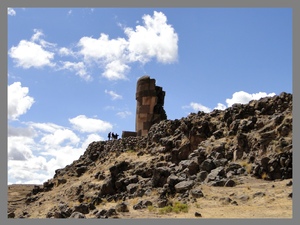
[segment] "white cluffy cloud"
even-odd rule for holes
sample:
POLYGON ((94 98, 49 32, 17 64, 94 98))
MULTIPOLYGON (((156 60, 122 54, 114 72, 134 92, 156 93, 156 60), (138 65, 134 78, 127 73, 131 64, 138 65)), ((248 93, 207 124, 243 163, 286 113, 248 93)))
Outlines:
MULTIPOLYGON (((238 91, 240 92, 235 92, 230 99, 226 99, 227 106, 221 103, 218 103, 216 107, 214 109, 224 110, 228 107, 230 107, 234 104, 237 103, 246 104, 250 102, 252 100, 259 100, 260 98, 267 97, 271 97, 277 94, 273 93, 271 93, 267 94, 266 92, 261 92, 250 94, 246 92, 242 91, 238 91)), ((212 111, 212 109, 203 105, 199 103, 191 102, 188 106, 184 106, 181 108, 186 109, 191 109, 194 111, 202 111, 206 113, 208 113, 212 111)))
POLYGON ((178 45, 177 44, 178 40, 178 36, 175 32, 173 27, 167 23, 167 17, 161 12, 157 12, 155 10, 152 18, 150 15, 143 15, 144 26, 137 25, 135 31, 131 28, 125 28, 125 33, 128 37, 128 43, 129 57, 130 61, 138 61, 144 63, 148 62, 152 58, 156 58, 158 62, 165 63, 169 63, 173 62, 177 60, 178 45))
MULTIPOLYGON (((40 184, 53 177, 56 169, 63 168, 77 159, 83 154, 89 144, 94 141, 104 140, 104 138, 95 133, 85 134, 79 133, 75 130, 52 123, 39 123, 29 122, 27 123, 23 123, 23 127, 16 127, 8 126, 8 183, 23 183, 40 184)), ((82 116, 80 116, 75 118, 81 127, 82 130, 98 130, 95 128, 87 128, 84 124, 80 124, 79 118, 86 118, 85 122, 89 124, 96 121, 82 116)), ((98 122, 101 120, 96 120, 97 124, 95 125, 102 125, 98 122)))
POLYGON ((51 51, 56 45, 48 42, 41 38, 44 34, 39 30, 35 29, 33 35, 30 40, 21 40, 18 45, 11 47, 8 53, 11 58, 13 58, 17 66, 26 69, 33 67, 36 68, 41 68, 47 66, 53 67, 56 65, 52 61, 54 58, 54 52, 51 51))
POLYGON ((76 57, 75 51, 74 53, 72 50, 65 47, 63 47, 58 50, 60 51, 58 51, 61 56, 72 56, 76 57))
MULTIPOLYGON (((21 40, 17 46, 11 47, 8 53, 10 57, 14 60, 16 66, 26 69, 31 68, 41 68, 47 66, 54 68, 56 70, 68 70, 78 75, 83 79, 87 81, 92 80, 91 76, 87 73, 88 67, 97 66, 103 69, 102 76, 110 80, 127 80, 126 74, 131 70, 130 64, 137 62, 144 64, 154 59, 159 63, 172 63, 177 61, 178 53, 178 36, 173 27, 167 23, 167 17, 161 12, 154 11, 153 16, 147 15, 142 16, 143 25, 137 25, 135 28, 119 26, 123 29, 125 37, 110 39, 108 34, 100 33, 100 37, 98 38, 84 36, 79 39, 74 51, 70 48, 64 47, 56 48, 56 44, 48 42, 43 39, 44 34, 41 30, 35 29, 33 35, 30 40, 21 40), (75 61, 60 61, 57 64, 53 56, 64 57, 71 57, 75 61)), ((69 14, 73 13, 70 9, 69 14)))
POLYGON ((87 72, 87 70, 85 64, 82 62, 75 62, 63 61, 65 62, 60 62, 62 63, 62 67, 59 69, 66 69, 70 71, 73 71, 82 78, 87 81, 91 81, 92 79, 92 78, 87 72))
POLYGON ((34 141, 32 137, 20 136, 8 136, 8 159, 11 160, 15 160, 24 161, 29 159, 33 157, 32 148, 33 145, 34 147, 34 141))
POLYGON ((82 37, 77 44, 80 49, 79 54, 82 55, 86 63, 95 62, 104 69, 103 76, 110 80, 126 79, 125 75, 130 69, 129 63, 138 62, 145 64, 155 57, 157 61, 161 63, 171 63, 177 61, 178 49, 178 36, 172 26, 167 23, 167 17, 161 12, 156 12, 156 10, 152 16, 148 15, 144 15, 143 18, 144 23, 143 26, 137 25, 135 29, 128 27, 123 28, 127 38, 122 38, 110 39, 108 34, 101 33, 99 38, 87 37, 82 37))
POLYGON ((240 92, 236 92, 233 94, 231 99, 226 99, 227 106, 229 107, 236 103, 246 104, 250 102, 252 100, 259 100, 260 98, 267 97, 271 97, 277 94, 273 93, 271 93, 267 94, 266 92, 262 92, 251 94, 248 93, 243 91, 238 91, 240 92))
POLYGON ((66 141, 67 140, 69 140, 69 144, 73 145, 78 143, 80 140, 80 138, 72 131, 68 129, 59 129, 50 134, 45 135, 40 141, 45 144, 52 145, 60 145, 66 141))
POLYGON ((112 100, 122 99, 123 97, 115 92, 113 91, 111 91, 105 90, 105 93, 111 96, 112 100))
POLYGON ((79 115, 79 116, 69 119, 69 122, 73 125, 74 129, 84 133, 103 132, 107 131, 112 129, 112 125, 110 123, 99 119, 89 118, 84 115, 79 115))
POLYGON ((13 16, 17 15, 16 14, 16 11, 12 8, 7 8, 7 11, 8 15, 13 16))
POLYGON ((18 117, 26 113, 31 107, 34 102, 34 98, 29 96, 28 95, 29 90, 27 87, 23 87, 21 86, 21 82, 14 82, 14 83, 8 86, 8 119, 10 120, 14 120, 18 119, 18 117))

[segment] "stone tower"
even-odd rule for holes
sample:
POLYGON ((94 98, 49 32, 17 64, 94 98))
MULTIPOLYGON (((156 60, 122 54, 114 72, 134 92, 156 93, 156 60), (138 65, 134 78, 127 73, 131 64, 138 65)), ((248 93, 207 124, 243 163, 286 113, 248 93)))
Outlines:
POLYGON ((137 136, 143 136, 147 135, 150 128, 154 123, 158 123, 162 120, 167 119, 166 113, 163 107, 164 103, 165 91, 160 87, 155 85, 155 79, 152 79, 148 76, 143 76, 137 81, 136 98, 137 102, 136 113, 136 130, 137 136))

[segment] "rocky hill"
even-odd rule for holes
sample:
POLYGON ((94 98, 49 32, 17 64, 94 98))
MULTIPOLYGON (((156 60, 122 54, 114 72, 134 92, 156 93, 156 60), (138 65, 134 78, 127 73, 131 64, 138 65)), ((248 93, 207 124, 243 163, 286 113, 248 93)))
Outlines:
MULTIPOLYGON (((54 177, 41 185, 34 185, 26 196, 17 204, 9 198, 8 205, 8 218, 67 218, 71 217, 80 218, 134 218, 137 211, 149 212, 161 209, 174 209, 176 204, 188 206, 208 196, 209 190, 233 190, 250 182, 255 185, 264 182, 282 182, 286 179, 291 182, 293 165, 292 164, 293 153, 292 146, 292 95, 284 92, 277 96, 264 98, 252 101, 247 104, 236 104, 225 110, 215 110, 209 113, 200 112, 191 114, 184 118, 173 120, 164 120, 152 126, 147 136, 143 137, 130 137, 116 140, 92 142, 80 158, 64 168, 56 170, 54 177)), ((223 196, 223 201, 228 201, 232 205, 239 205, 240 197, 236 196, 237 200, 233 201, 234 193, 229 197, 223 196)), ((255 192, 254 194, 265 196, 266 192, 255 192)), ((286 199, 291 198, 292 193, 288 193, 286 199)), ((195 216, 201 217, 201 213, 196 212, 195 216)))

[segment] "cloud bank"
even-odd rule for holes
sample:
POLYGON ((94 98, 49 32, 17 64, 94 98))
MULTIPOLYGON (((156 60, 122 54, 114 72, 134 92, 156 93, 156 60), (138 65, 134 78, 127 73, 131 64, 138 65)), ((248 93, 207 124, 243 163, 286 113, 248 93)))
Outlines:
POLYGON ((70 119, 69 120, 71 127, 66 127, 51 123, 25 122, 20 122, 19 128, 14 126, 10 123, 17 119, 22 115, 26 114, 34 102, 34 98, 28 95, 29 91, 29 87, 23 87, 21 82, 16 82, 8 86, 8 140, 7 144, 8 162, 8 183, 15 183, 40 184, 53 177, 56 169, 62 168, 71 163, 82 155, 89 144, 94 141, 104 140, 101 133, 112 129, 113 126, 108 122, 98 119, 88 117, 84 115, 80 115, 70 119))
POLYGON ((29 96, 28 93, 29 93, 29 89, 27 87, 23 87, 21 86, 21 82, 16 82, 8 86, 8 119, 11 120, 17 120, 20 116, 24 114, 30 109, 34 102, 34 98, 29 96))
POLYGON ((145 15, 142 17, 143 25, 138 25, 134 28, 128 27, 122 27, 124 33, 124 37, 111 39, 108 34, 101 33, 99 38, 85 36, 81 37, 74 48, 61 47, 57 48, 57 44, 48 42, 43 39, 45 35, 41 30, 35 29, 33 34, 30 40, 21 40, 17 46, 12 46, 9 50, 8 54, 14 61, 16 66, 26 69, 33 68, 42 68, 46 66, 54 68, 56 70, 67 70, 73 72, 84 80, 89 81, 93 79, 87 71, 95 66, 102 69, 102 77, 111 80, 124 80, 128 79, 127 75, 131 68, 131 63, 138 63, 145 64, 154 59, 159 63, 166 64, 177 62, 178 52, 178 36, 173 27, 167 23, 167 16, 161 12, 154 11, 153 15, 145 15), (64 57, 71 57, 73 61, 67 60, 63 60, 64 57), (57 59, 59 56, 61 59, 57 59))
POLYGON ((74 129, 84 133, 103 132, 105 132, 112 129, 112 125, 110 123, 103 121, 99 119, 89 118, 84 115, 79 115, 79 116, 69 119, 69 121, 73 126, 74 129))
MULTIPOLYGON (((235 92, 232 96, 232 98, 228 98, 225 100, 227 104, 227 106, 222 103, 218 103, 216 107, 214 109, 224 110, 228 107, 230 107, 234 104, 237 103, 246 104, 250 102, 252 100, 258 100, 265 97, 271 97, 277 94, 273 93, 271 93, 267 94, 266 92, 261 92, 250 94, 244 91, 237 91, 239 92, 235 92)), ((210 108, 205 106, 200 103, 191 102, 189 105, 181 107, 184 109, 191 109, 195 112, 200 111, 207 113, 211 112, 213 109, 210 108)))

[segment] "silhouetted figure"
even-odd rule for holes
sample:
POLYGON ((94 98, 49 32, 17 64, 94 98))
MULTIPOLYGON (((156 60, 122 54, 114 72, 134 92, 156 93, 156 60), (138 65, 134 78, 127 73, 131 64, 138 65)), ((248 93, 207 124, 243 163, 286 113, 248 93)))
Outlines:
POLYGON ((111 134, 112 136, 113 141, 115 138, 115 134, 114 133, 111 134))
POLYGON ((109 132, 108 135, 108 140, 110 140, 111 136, 111 132, 109 132))
POLYGON ((118 135, 119 136, 116 132, 115 137, 115 139, 118 139, 118 135))

